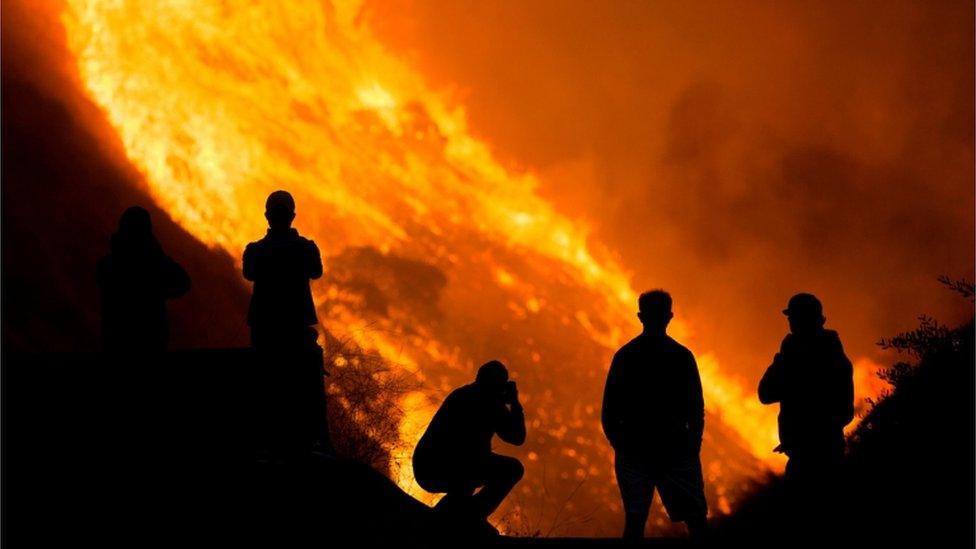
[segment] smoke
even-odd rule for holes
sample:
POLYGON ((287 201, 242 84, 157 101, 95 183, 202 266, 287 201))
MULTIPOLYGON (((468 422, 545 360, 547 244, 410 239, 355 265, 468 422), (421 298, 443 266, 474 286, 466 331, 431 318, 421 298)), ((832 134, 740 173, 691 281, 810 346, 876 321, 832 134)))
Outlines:
POLYGON ((792 292, 812 291, 824 299, 828 325, 839 330, 851 355, 883 359, 873 344, 878 338, 910 327, 921 312, 955 319, 964 307, 936 283, 937 275, 973 276, 973 3, 919 3, 609 2, 454 3, 420 0, 398 5, 367 3, 364 18, 393 51, 405 51, 434 85, 450 91, 468 110, 472 126, 514 166, 524 166, 543 173, 543 193, 567 213, 588 219, 602 239, 634 273, 635 288, 664 286, 675 293, 677 314, 691 321, 693 351, 711 351, 750 382, 757 379, 787 327, 779 312, 792 292))

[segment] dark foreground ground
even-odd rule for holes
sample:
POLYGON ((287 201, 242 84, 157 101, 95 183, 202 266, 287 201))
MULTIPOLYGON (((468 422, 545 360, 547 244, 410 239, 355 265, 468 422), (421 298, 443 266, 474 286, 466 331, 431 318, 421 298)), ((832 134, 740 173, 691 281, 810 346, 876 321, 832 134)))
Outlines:
MULTIPOLYGON (((4 354, 2 368, 2 541, 13 547, 197 547, 387 547, 663 547, 692 545, 685 539, 649 539, 633 546, 614 539, 476 538, 400 490, 392 481, 362 463, 321 455, 290 465, 256 458, 255 428, 266 393, 255 358, 247 348, 171 352, 157 357, 124 357, 110 361, 99 353, 4 354)), ((854 441, 848 474, 850 486, 837 497, 837 507, 812 520, 810 531, 796 531, 783 520, 783 498, 774 484, 733 517, 715 525, 708 546, 749 547, 827 545, 868 547, 905 546, 973 547, 972 486, 972 417, 947 413, 929 400, 911 396, 932 394, 955 409, 972 410, 963 401, 970 388, 954 374, 936 390, 910 390, 904 382, 888 407, 899 407, 893 418, 921 417, 909 431, 903 418, 894 423, 900 430, 884 437, 898 445, 854 441), (954 451, 931 453, 935 440, 954 451), (933 418, 913 410, 921 404, 933 418), (825 520, 839 512, 843 520, 825 520), (936 420, 956 416, 954 423, 936 420)), ((951 351, 963 367, 972 366, 971 332, 968 345, 951 351)), ((880 436, 886 428, 879 409, 864 421, 880 436)), ((940 372, 923 366, 916 377, 940 372)))
POLYGON ((262 397, 253 357, 247 348, 174 352, 155 358, 129 357, 111 361, 99 354, 6 355, 3 364, 3 430, 4 538, 30 540, 31 547, 93 542, 100 546, 137 546, 167 544, 253 545, 262 540, 278 545, 288 539, 307 542, 345 539, 421 541, 440 531, 429 508, 406 495, 385 477, 356 462, 320 457, 297 466, 255 460, 254 414, 262 397))
MULTIPOLYGON (((281 464, 255 459, 254 425, 263 389, 255 374, 255 360, 248 348, 173 352, 157 357, 126 357, 110 360, 98 353, 6 354, 3 363, 3 540, 14 546, 52 547, 63 546, 127 547, 166 546, 370 546, 378 544, 402 546, 621 547, 620 540, 570 539, 513 539, 477 540, 444 521, 431 509, 402 492, 393 482, 361 463, 321 455, 301 464, 281 464)), ((646 543, 652 546, 687 545, 683 540, 655 539, 646 543)))

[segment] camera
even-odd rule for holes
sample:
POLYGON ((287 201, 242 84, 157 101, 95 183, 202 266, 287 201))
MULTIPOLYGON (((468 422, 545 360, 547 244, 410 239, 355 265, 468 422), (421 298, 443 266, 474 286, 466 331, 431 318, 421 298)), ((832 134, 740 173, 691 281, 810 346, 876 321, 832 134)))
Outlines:
POLYGON ((510 380, 506 382, 503 391, 503 396, 506 402, 514 402, 516 399, 518 394, 516 384, 515 382, 510 380))

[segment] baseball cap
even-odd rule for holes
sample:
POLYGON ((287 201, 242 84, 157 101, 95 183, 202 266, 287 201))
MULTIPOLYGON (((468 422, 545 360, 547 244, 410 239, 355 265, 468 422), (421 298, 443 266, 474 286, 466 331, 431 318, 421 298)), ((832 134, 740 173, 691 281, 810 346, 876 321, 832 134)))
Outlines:
POLYGON ((822 304, 816 296, 808 293, 799 293, 790 298, 787 308, 782 311, 787 316, 795 315, 814 314, 821 316, 823 312, 822 308, 822 304))

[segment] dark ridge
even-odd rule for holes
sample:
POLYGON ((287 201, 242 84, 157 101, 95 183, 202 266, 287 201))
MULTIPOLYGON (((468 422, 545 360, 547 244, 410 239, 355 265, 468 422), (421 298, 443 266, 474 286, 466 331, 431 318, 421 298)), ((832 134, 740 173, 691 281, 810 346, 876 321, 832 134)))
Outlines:
POLYGON ((3 109, 2 140, 3 185, 2 216, 3 246, 3 342, 6 349, 20 351, 41 350, 70 351, 98 349, 99 332, 98 293, 95 282, 95 264, 108 250, 108 243, 123 210, 138 204, 151 213, 155 232, 166 252, 186 268, 196 289, 169 304, 172 348, 245 345, 248 341, 245 320, 248 292, 230 255, 208 247, 177 225, 147 194, 134 170, 108 158, 103 145, 59 102, 46 97, 30 83, 4 71, 2 83, 3 109))
POLYGON ((36 546, 95 543, 101 546, 126 546, 162 543, 251 544, 262 537, 279 543, 289 540, 340 540, 417 542, 441 540, 445 527, 434 528, 436 518, 430 509, 401 491, 394 483, 362 463, 321 455, 301 463, 272 463, 255 459, 254 427, 264 396, 256 357, 250 349, 211 349, 174 352, 152 356, 81 353, 10 354, 4 356, 4 460, 5 536, 9 539, 31 539, 36 546))

